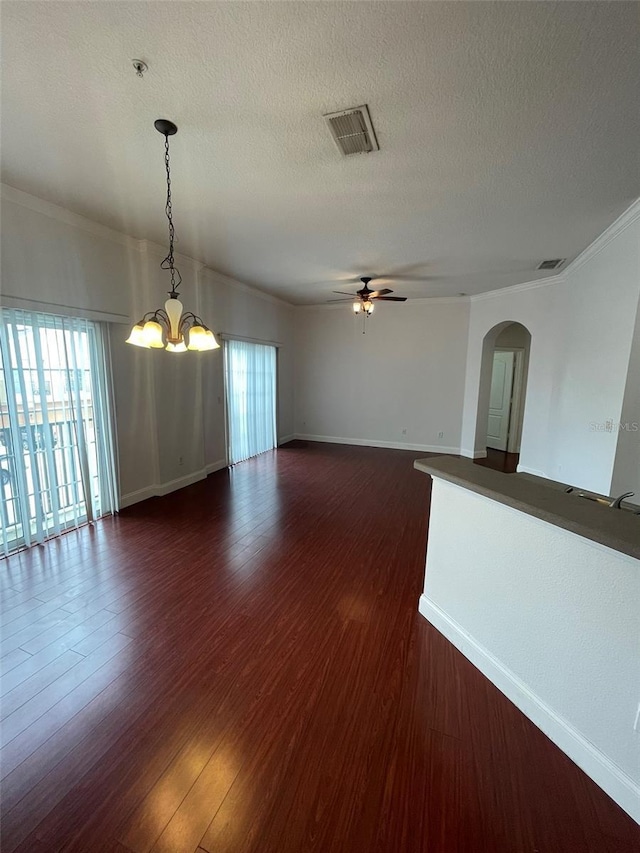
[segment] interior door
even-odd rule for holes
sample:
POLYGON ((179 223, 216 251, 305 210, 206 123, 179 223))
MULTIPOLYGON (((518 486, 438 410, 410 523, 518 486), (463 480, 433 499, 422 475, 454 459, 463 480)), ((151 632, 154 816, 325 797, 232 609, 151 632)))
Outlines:
POLYGON ((514 352, 508 352, 496 351, 494 354, 487 429, 487 447, 504 451, 507 449, 514 371, 514 352))

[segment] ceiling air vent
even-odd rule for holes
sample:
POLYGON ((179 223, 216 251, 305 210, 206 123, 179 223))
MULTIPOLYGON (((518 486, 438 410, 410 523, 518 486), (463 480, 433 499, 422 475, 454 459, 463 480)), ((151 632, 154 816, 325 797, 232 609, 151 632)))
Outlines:
POLYGON ((552 259, 542 261, 537 268, 537 270, 553 270, 557 269, 564 264, 566 259, 552 259))
POLYGON ((379 148, 367 105, 356 107, 330 114, 324 116, 337 145, 343 155, 348 155, 371 152, 379 148))

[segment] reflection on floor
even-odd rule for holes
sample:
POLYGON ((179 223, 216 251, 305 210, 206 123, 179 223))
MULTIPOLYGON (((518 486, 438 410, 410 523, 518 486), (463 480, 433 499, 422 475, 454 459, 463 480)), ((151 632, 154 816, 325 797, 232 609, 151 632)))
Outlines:
POLYGON ((516 473, 520 454, 507 452, 490 448, 487 448, 487 457, 475 460, 475 463, 487 467, 506 473, 516 473))
POLYGON ((425 453, 293 441, 166 496, 136 504, 119 514, 0 561, 3 654, 2 851, 13 853, 425 853, 638 853, 635 823, 416 610, 423 584, 430 483, 412 464, 425 453))

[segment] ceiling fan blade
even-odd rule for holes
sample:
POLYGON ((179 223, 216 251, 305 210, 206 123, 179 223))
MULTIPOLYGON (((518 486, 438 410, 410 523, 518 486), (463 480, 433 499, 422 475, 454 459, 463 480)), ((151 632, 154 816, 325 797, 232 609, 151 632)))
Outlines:
POLYGON ((326 300, 327 303, 343 303, 355 301, 352 297, 351 299, 336 299, 326 300))
POLYGON ((352 298, 356 298, 356 294, 340 291, 331 291, 334 293, 352 297, 352 298))
POLYGON ((407 297, 398 297, 382 296, 374 297, 370 297, 379 301, 391 301, 402 302, 407 301, 407 297))
POLYGON ((419 283, 439 280, 445 276, 432 274, 426 275, 413 275, 399 274, 397 275, 392 275, 383 277, 385 281, 400 282, 415 282, 419 283))
POLYGON ((377 290, 370 293, 369 296, 371 298, 379 298, 394 291, 388 288, 383 289, 377 290))

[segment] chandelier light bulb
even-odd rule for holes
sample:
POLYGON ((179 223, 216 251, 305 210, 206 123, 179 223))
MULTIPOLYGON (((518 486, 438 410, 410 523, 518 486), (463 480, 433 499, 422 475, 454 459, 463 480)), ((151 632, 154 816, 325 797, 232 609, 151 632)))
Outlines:
POLYGON ((144 348, 150 348, 144 337, 144 324, 138 323, 133 326, 129 337, 125 342, 144 348))
POLYGON ((144 325, 142 335, 147 347, 156 348, 164 348, 163 333, 163 329, 159 322, 153 320, 149 320, 144 325))
POLYGON ((188 349, 195 351, 208 351, 219 348, 219 344, 214 335, 210 330, 200 325, 194 325, 189 332, 189 340, 188 349))
POLYGON ((206 333, 204 327, 197 325, 193 325, 189 331, 189 338, 188 349, 194 351, 203 351, 203 345, 206 340, 206 333))
POLYGON ((211 330, 207 329, 205 331, 205 339, 204 343, 201 347, 202 350, 210 350, 219 349, 220 345, 216 338, 211 330))
POLYGON ((178 343, 167 342, 165 349, 170 352, 187 352, 187 347, 183 339, 178 342, 178 343))

